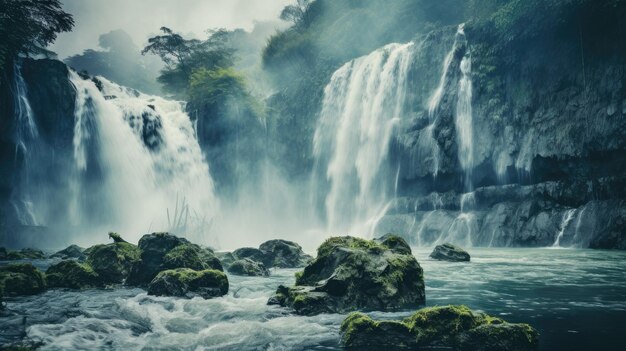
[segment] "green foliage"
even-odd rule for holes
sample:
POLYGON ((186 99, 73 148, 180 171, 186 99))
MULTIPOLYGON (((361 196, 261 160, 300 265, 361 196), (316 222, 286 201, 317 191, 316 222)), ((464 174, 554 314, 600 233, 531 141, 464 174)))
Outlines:
POLYGON ((74 24, 72 16, 62 11, 60 0, 0 0, 0 46, 0 69, 4 70, 8 64, 12 63, 14 57, 19 54, 28 55, 46 53, 45 47, 56 39, 58 33, 71 30, 74 24))
POLYGON ((186 39, 167 27, 161 27, 163 34, 150 38, 146 47, 142 50, 142 54, 150 53, 158 56, 166 65, 158 79, 166 91, 185 98, 185 93, 193 73, 202 69, 213 70, 232 66, 234 62, 234 50, 227 45, 227 32, 223 30, 210 31, 208 40, 186 39))

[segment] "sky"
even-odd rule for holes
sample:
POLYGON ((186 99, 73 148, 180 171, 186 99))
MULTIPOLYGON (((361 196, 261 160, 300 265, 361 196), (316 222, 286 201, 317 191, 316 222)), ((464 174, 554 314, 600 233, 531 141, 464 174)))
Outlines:
POLYGON ((62 33, 49 49, 56 51, 61 59, 79 53, 88 48, 97 49, 99 35, 118 29, 122 29, 129 33, 138 46, 143 46, 149 37, 158 33, 160 27, 165 26, 185 35, 204 38, 206 29, 217 28, 231 29, 240 28, 251 30, 256 22, 277 20, 282 8, 295 0, 62 0, 64 10, 74 16, 75 26, 71 33, 62 33))

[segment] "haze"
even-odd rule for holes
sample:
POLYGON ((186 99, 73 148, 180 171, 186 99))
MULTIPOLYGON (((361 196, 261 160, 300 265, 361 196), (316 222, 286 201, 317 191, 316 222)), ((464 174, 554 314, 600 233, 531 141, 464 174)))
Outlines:
POLYGON ((137 45, 143 45, 151 35, 157 33, 161 26, 167 26, 181 33, 198 37, 203 37, 206 30, 212 28, 225 28, 230 29, 241 28, 249 30, 258 22, 277 20, 282 8, 291 2, 287 0, 132 0, 63 0, 64 10, 74 15, 76 26, 72 32, 60 34, 58 39, 50 48, 62 58, 79 53, 88 48, 96 48, 99 35, 117 29, 122 29, 129 33, 137 45))

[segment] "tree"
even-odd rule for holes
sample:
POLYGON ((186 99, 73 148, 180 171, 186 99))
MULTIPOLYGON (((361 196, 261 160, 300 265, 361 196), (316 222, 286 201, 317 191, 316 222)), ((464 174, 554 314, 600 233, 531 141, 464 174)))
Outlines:
POLYGON ((285 21, 292 22, 296 28, 302 28, 307 27, 310 23, 308 13, 309 13, 309 9, 313 2, 312 0, 297 0, 295 4, 289 5, 284 8, 283 9, 280 15, 280 19, 285 21))
POLYGON ((158 79, 167 91, 179 95, 187 88, 192 74, 196 71, 203 68, 210 70, 215 70, 219 68, 226 68, 232 66, 234 61, 234 50, 227 45, 228 32, 222 29, 209 31, 208 40, 186 39, 167 27, 161 27, 163 34, 149 39, 149 44, 142 50, 142 54, 152 53, 158 56, 166 65, 158 79))
POLYGON ((45 47, 55 41, 58 33, 70 31, 74 24, 73 16, 63 11, 59 0, 0 0, 0 67, 4 68, 13 61, 14 57, 20 54, 25 55, 46 53, 45 47))

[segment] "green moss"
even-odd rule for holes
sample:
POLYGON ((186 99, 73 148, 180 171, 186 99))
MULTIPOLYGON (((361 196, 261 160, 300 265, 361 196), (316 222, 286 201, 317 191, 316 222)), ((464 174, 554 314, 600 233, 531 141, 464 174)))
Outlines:
POLYGON ((47 280, 49 287, 54 287, 76 289, 80 289, 100 286, 101 283, 98 275, 89 264, 82 264, 72 260, 67 260, 49 267, 46 273, 47 280))
POLYGON ((0 268, 0 295, 8 296, 33 295, 44 291, 46 287, 45 275, 31 264, 27 263, 21 264, 13 264, 6 266, 0 268))
POLYGON ((108 235, 114 242, 119 243, 124 243, 126 242, 119 234, 114 232, 110 232, 108 235))
POLYGON ((340 247, 345 247, 356 250, 364 250, 366 251, 371 250, 377 252, 382 251, 384 248, 380 245, 374 241, 348 236, 342 237, 332 237, 327 239, 318 249, 317 253, 319 257, 325 257, 329 255, 335 248, 340 247))
POLYGON ((23 260, 44 259, 46 255, 41 251, 36 249, 26 248, 16 251, 7 250, 3 248, 1 255, 3 260, 23 260))
POLYGON ((127 277, 131 267, 134 263, 139 261, 141 252, 137 246, 126 242, 117 242, 107 245, 97 245, 92 247, 87 250, 88 254, 87 262, 100 277, 107 283, 122 283, 127 277))
POLYGON ((213 296, 220 296, 225 294, 228 292, 229 284, 226 274, 220 271, 211 269, 198 271, 187 268, 179 268, 162 271, 153 279, 153 283, 157 281, 172 280, 187 287, 188 290, 193 292, 208 288, 213 289, 217 292, 213 296))
POLYGON ((304 273, 304 271, 298 271, 294 273, 295 277, 295 285, 300 285, 300 282, 304 273))
POLYGON ((180 268, 188 268, 196 270, 202 270, 208 268, 204 262, 203 263, 198 254, 198 249, 190 244, 183 244, 185 245, 180 245, 171 250, 164 256, 163 261, 163 267, 167 269, 180 268))
POLYGON ((417 348, 434 346, 459 350, 472 350, 476 349, 505 350, 513 349, 522 350, 535 350, 538 344, 537 333, 532 327, 526 324, 514 324, 508 323, 499 318, 489 316, 485 314, 472 312, 468 307, 461 305, 452 305, 424 308, 419 310, 411 316, 401 321, 376 321, 360 312, 350 314, 343 322, 340 329, 344 346, 352 348, 364 345, 376 345, 382 347, 404 347, 417 348))

